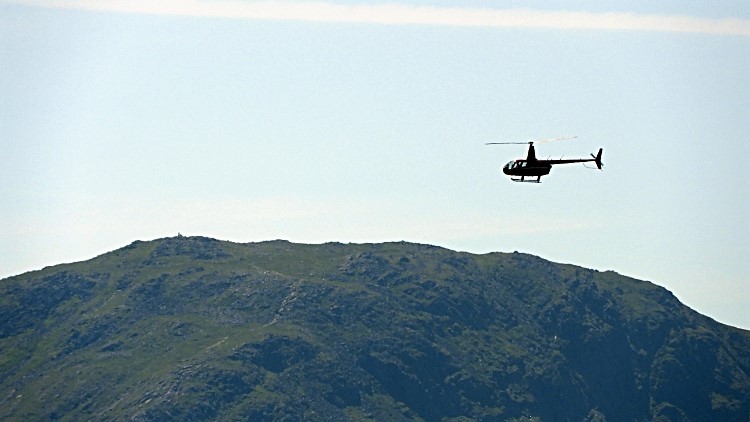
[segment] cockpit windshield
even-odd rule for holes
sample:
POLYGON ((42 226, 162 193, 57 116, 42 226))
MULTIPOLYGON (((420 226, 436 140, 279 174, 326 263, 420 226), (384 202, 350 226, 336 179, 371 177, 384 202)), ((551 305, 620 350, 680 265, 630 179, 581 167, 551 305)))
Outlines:
POLYGON ((506 169, 513 169, 517 168, 526 167, 527 162, 526 161, 518 160, 514 160, 516 161, 511 161, 507 163, 504 167, 506 169))

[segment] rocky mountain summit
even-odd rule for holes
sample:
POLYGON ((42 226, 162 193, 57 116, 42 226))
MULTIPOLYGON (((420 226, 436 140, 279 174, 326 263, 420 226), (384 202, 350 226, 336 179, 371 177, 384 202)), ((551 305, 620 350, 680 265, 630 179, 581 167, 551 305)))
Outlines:
POLYGON ((241 244, 200 237, 177 237, 135 243, 85 262, 61 265, 0 280, 0 420, 81 420, 456 421, 702 421, 706 420, 747 421, 750 416, 750 332, 721 324, 684 306, 665 288, 616 274, 557 264, 523 253, 477 255, 411 243, 302 245, 281 241, 241 244))

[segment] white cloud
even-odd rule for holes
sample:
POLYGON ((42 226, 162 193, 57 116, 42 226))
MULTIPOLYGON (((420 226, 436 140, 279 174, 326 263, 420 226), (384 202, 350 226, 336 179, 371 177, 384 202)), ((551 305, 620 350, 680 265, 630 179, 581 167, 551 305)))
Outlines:
POLYGON ((358 23, 392 25, 430 25, 468 27, 520 28, 537 28, 571 30, 613 30, 636 31, 676 32, 750 36, 750 19, 710 19, 672 15, 643 15, 628 13, 601 13, 533 10, 523 9, 496 9, 420 6, 400 4, 386 4, 354 5, 320 2, 262 1, 257 2, 230 0, 166 0, 162 1, 144 0, 12 0, 12 3, 43 7, 142 14, 243 19, 252 20, 286 20, 316 22, 358 23))

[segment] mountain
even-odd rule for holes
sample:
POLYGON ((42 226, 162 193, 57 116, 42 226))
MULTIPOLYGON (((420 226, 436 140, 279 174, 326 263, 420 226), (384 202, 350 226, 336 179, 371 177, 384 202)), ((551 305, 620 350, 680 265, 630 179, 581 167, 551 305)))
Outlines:
POLYGON ((0 280, 0 420, 130 420, 409 421, 660 421, 747 420, 750 413, 750 332, 720 324, 685 307, 665 288, 616 274, 557 264, 523 253, 477 255, 411 243, 302 245, 281 241, 241 244, 200 237, 177 237, 133 244, 85 262, 61 265, 0 280))

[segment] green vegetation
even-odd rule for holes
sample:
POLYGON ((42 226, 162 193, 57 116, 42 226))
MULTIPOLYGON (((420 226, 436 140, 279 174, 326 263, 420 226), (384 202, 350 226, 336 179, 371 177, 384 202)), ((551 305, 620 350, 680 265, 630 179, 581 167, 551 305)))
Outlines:
POLYGON ((0 281, 0 419, 6 420, 205 420, 489 421, 506 420, 745 420, 750 410, 750 333, 718 323, 687 308, 665 289, 616 274, 557 264, 526 254, 470 254, 410 243, 300 245, 283 241, 237 244, 199 237, 181 237, 135 243, 86 262, 52 267, 0 281))

